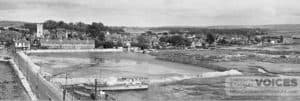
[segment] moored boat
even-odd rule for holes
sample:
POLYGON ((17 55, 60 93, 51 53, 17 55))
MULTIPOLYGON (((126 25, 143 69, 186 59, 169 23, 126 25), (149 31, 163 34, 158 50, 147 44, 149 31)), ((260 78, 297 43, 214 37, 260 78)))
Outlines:
MULTIPOLYGON (((148 84, 148 78, 132 77, 128 78, 130 77, 120 77, 122 78, 117 78, 117 80, 113 82, 114 83, 108 81, 106 82, 99 82, 97 85, 97 89, 101 91, 105 91, 122 90, 144 90, 148 89, 149 85, 148 84)), ((86 89, 95 89, 95 85, 93 84, 85 84, 80 86, 84 87, 86 89)))

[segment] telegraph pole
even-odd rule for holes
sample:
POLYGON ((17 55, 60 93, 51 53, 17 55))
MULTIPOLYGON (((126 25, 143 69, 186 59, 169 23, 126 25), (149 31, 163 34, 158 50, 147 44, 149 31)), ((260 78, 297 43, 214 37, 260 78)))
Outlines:
POLYGON ((97 100, 97 79, 95 79, 95 100, 97 100))
POLYGON ((65 85, 67 85, 67 79, 68 79, 67 75, 68 75, 66 71, 65 76, 65 85))
POLYGON ((66 90, 67 86, 66 88, 67 84, 67 78, 68 80, 67 75, 67 71, 65 74, 65 84, 63 92, 63 101, 65 101, 66 95, 66 90))

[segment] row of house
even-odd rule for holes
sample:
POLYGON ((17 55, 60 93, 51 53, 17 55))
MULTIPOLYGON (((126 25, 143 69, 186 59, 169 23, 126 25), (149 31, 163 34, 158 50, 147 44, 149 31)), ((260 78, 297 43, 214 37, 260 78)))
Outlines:
MULTIPOLYGON (((94 49, 95 47, 95 41, 93 40, 40 40, 39 46, 40 48, 51 49, 94 49)), ((38 43, 28 41, 26 40, 17 40, 13 43, 15 43, 15 48, 20 49, 31 49, 32 47, 36 47, 36 45, 34 45, 38 43)))
POLYGON ((16 40, 14 43, 16 49, 26 49, 24 50, 28 49, 31 49, 31 45, 30 41, 24 40, 16 40))
POLYGON ((277 44, 300 44, 300 35, 295 34, 293 35, 268 35, 258 36, 262 39, 262 43, 266 43, 277 44))
POLYGON ((55 31, 51 31, 45 30, 43 28, 43 24, 37 24, 37 31, 34 36, 27 40, 23 38, 24 39, 17 39, 14 41, 15 45, 16 48, 23 49, 29 49, 34 47, 37 48, 57 49, 91 49, 95 48, 95 41, 93 40, 85 39, 81 40, 77 38, 69 38, 77 35, 76 32, 60 28, 55 29, 55 31), (50 34, 50 32, 55 32, 55 34, 50 34))
POLYGON ((91 49, 95 48, 95 41, 93 40, 40 40, 40 47, 50 49, 91 49))
POLYGON ((122 46, 130 46, 132 42, 133 43, 137 43, 138 42, 137 39, 138 34, 137 36, 137 34, 121 33, 114 33, 106 32, 105 37, 105 41, 113 42, 115 44, 122 44, 122 46))
MULTIPOLYGON (((255 44, 262 44, 266 43, 273 44, 300 44, 300 35, 298 34, 296 34, 289 36, 282 34, 284 35, 278 35, 278 33, 273 35, 272 34, 260 35, 249 35, 229 34, 214 34, 215 38, 215 43, 212 44, 225 44, 221 42, 225 40, 228 45, 232 45, 234 44, 238 45, 255 44)), ((192 44, 188 47, 191 48, 197 48, 207 46, 208 42, 207 44, 206 39, 207 35, 202 33, 203 34, 188 34, 184 33, 182 34, 174 33, 176 34, 171 34, 168 32, 158 33, 144 32, 147 34, 147 38, 149 38, 151 42, 150 43, 151 46, 173 47, 168 43, 163 43, 158 40, 162 37, 169 36, 169 37, 174 36, 181 36, 186 39, 188 39, 191 43, 192 44)))
POLYGON ((294 35, 292 36, 293 42, 293 43, 298 44, 300 44, 300 35, 298 34, 299 35, 294 35))

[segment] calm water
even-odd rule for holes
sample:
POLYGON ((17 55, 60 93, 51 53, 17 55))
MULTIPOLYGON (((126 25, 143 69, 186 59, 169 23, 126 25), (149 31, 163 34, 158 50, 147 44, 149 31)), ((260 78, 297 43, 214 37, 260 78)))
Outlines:
POLYGON ((155 59, 155 57, 146 54, 126 53, 58 53, 52 54, 46 53, 48 54, 35 54, 31 57, 35 60, 42 60, 39 64, 44 69, 49 71, 53 74, 58 73, 64 71, 70 71, 73 77, 99 77, 122 76, 144 76, 157 77, 164 76, 162 77, 171 76, 181 75, 194 74, 200 74, 204 72, 209 72, 214 71, 209 69, 191 65, 177 63, 164 61, 155 59))
MULTIPOLYGON (((180 101, 175 95, 169 93, 171 90, 159 85, 155 82, 160 82, 180 80, 186 78, 188 78, 187 75, 194 74, 200 74, 206 72, 210 72, 215 71, 209 69, 191 65, 177 63, 158 60, 154 57, 146 54, 128 53, 58 53, 52 54, 46 53, 48 54, 32 54, 30 55, 34 62, 42 67, 43 70, 52 74, 57 74, 62 73, 67 71, 70 75, 71 78, 105 78, 116 77, 133 76, 137 76, 148 77, 152 83, 147 91, 130 91, 114 92, 110 92, 117 99, 123 101, 173 101, 177 99, 180 101)), ((62 79, 65 76, 61 76, 62 79)))
MULTIPOLYGON (((108 78, 112 77, 133 76, 138 76, 149 77, 152 82, 148 90, 136 91, 123 91, 107 92, 110 94, 118 101, 184 101, 215 100, 222 99, 226 98, 228 100, 232 99, 239 100, 248 100, 266 99, 277 101, 281 101, 286 99, 286 101, 295 101, 300 99, 300 98, 296 97, 258 97, 254 96, 246 97, 232 97, 226 96, 224 89, 223 82, 224 84, 224 78, 212 78, 208 80, 204 78, 183 80, 185 82, 166 83, 162 84, 163 82, 168 81, 172 81, 184 79, 189 78, 188 75, 193 74, 200 74, 206 72, 212 72, 213 70, 191 65, 175 63, 166 61, 156 60, 155 57, 144 54, 124 53, 56 53, 54 54, 32 54, 31 57, 35 63, 41 66, 43 71, 48 72, 52 74, 57 74, 67 72, 69 73, 71 78, 108 78)), ((57 76, 57 78, 64 78, 64 74, 60 76, 57 76)))

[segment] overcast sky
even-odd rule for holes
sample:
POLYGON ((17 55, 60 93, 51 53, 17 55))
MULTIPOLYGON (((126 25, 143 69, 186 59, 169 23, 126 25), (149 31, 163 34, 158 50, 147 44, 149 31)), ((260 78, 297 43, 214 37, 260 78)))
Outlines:
POLYGON ((102 22, 106 25, 127 26, 193 26, 220 25, 247 25, 270 24, 300 24, 300 0, 0 0, 0 20, 11 20, 35 22, 42 22, 49 19, 58 20, 62 20, 68 22, 76 22, 80 21, 88 23, 95 22, 102 22))

